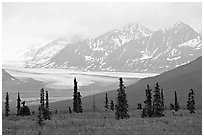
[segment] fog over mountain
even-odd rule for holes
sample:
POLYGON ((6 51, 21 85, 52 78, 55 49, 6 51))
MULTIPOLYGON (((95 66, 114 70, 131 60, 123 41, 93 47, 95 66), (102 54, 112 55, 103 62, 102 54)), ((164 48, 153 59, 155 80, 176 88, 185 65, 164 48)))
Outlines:
POLYGON ((202 55, 202 36, 187 24, 179 21, 172 25, 159 30, 153 31, 140 24, 132 23, 133 24, 128 24, 119 29, 112 30, 99 36, 93 38, 79 39, 73 41, 69 41, 61 39, 60 40, 56 40, 37 50, 31 61, 26 62, 26 67, 49 68, 58 68, 75 69, 85 71, 111 71, 134 72, 143 72, 160 73, 188 63, 193 60, 202 55))

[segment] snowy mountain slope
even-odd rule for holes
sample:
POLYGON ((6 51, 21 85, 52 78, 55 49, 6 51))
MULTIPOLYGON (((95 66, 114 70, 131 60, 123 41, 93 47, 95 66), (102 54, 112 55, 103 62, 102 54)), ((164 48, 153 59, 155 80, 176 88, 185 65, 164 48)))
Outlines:
POLYGON ((61 51, 69 42, 66 40, 59 39, 47 44, 47 45, 39 49, 35 52, 33 53, 35 54, 32 59, 31 61, 26 62, 26 67, 32 66, 34 64, 32 63, 37 64, 45 64, 55 55, 59 53, 59 51, 61 51))
POLYGON ((12 76, 7 72, 3 69, 2 70, 2 81, 11 81, 11 80, 13 81, 18 80, 16 78, 12 76))
POLYGON ((32 59, 36 56, 35 55, 38 51, 40 49, 43 47, 44 47, 44 45, 40 45, 36 44, 38 45, 31 45, 27 47, 24 51, 25 52, 21 51, 23 52, 23 56, 22 54, 24 60, 27 60, 32 59))
POLYGON ((100 36, 95 38, 83 39, 75 42, 62 44, 59 42, 56 44, 51 43, 45 48, 38 51, 32 61, 32 63, 28 62, 26 66, 33 67, 48 67, 61 68, 76 69, 86 71, 113 71, 136 72, 151 72, 160 73, 174 68, 187 63, 193 60, 202 55, 202 39, 201 35, 196 32, 189 26, 181 22, 178 22, 173 25, 162 30, 152 31, 139 24, 129 24, 119 29, 114 30, 106 33, 100 36))
POLYGON ((6 71, 3 69, 2 70, 2 90, 3 92, 6 91, 8 92, 10 90, 6 90, 4 89, 9 89, 14 86, 16 86, 23 83, 22 82, 20 79, 19 79, 11 75, 6 71))

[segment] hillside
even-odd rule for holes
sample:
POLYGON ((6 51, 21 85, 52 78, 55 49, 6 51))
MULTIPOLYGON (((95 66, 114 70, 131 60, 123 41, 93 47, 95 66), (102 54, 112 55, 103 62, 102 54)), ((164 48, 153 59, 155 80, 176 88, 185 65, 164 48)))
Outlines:
POLYGON ((13 76, 11 75, 3 69, 2 70, 2 86, 4 87, 9 86, 13 86, 21 83, 21 81, 13 76))
MULTIPOLYGON (((16 101, 17 93, 20 92, 25 97, 31 93, 35 93, 35 92, 39 90, 39 87, 43 87, 44 86, 43 82, 34 80, 34 79, 29 78, 25 79, 19 79, 13 76, 3 69, 2 70, 2 100, 3 102, 7 91, 9 93, 10 105, 11 112, 16 111, 16 101)), ((1 105, 4 106, 4 101, 1 105)), ((34 94, 30 94, 32 95, 34 94)), ((5 107, 1 107, 3 108, 5 107)))
MULTIPOLYGON (((137 103, 140 102, 144 103, 143 102, 145 98, 145 92, 146 84, 149 84, 151 88, 154 88, 156 82, 159 82, 159 85, 164 89, 165 105, 169 106, 169 103, 172 103, 174 98, 174 91, 176 90, 177 92, 178 100, 181 106, 186 106, 186 104, 188 93, 190 88, 194 89, 195 93, 195 95, 196 105, 200 107, 202 106, 202 57, 200 57, 195 60, 191 62, 190 63, 179 67, 167 72, 163 73, 160 75, 154 77, 148 78, 143 79, 134 84, 127 87, 126 88, 128 103, 130 108, 136 108, 137 103)), ((56 109, 60 110, 68 108, 70 105, 72 108, 72 100, 67 100, 65 101, 55 102, 50 105, 51 109, 55 110, 56 109)), ((99 109, 103 109, 104 107, 105 96, 105 92, 94 95, 96 96, 95 97, 95 103, 97 108, 99 109)), ((82 98, 83 106, 84 109, 92 109, 93 103, 93 96, 88 96, 82 98)), ((117 89, 112 91, 108 91, 108 94, 109 100, 114 100, 114 104, 117 93, 117 89)), ((83 96, 83 90, 81 93, 82 95, 83 96)))

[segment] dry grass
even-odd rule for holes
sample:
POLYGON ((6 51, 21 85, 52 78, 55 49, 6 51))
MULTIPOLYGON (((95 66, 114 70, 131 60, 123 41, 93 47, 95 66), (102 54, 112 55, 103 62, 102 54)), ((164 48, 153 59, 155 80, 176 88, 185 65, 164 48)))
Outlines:
POLYGON ((2 125, 2 130, 3 134, 8 134, 12 135, 19 134, 17 135, 23 134, 30 135, 39 134, 40 131, 41 134, 54 135, 61 135, 59 134, 68 135, 81 134, 85 135, 90 134, 101 135, 106 134, 110 135, 123 134, 135 135, 139 134, 141 135, 146 134, 144 135, 151 134, 165 134, 172 135, 170 134, 182 135, 197 134, 202 135, 202 114, 201 110, 196 112, 195 114, 190 114, 186 111, 181 112, 184 114, 181 116, 174 116, 171 111, 166 111, 166 117, 156 118, 146 118, 144 119, 140 118, 140 111, 136 110, 132 110, 129 112, 131 117, 129 119, 117 120, 114 117, 114 112, 85 112, 82 114, 69 114, 65 112, 55 115, 53 113, 52 120, 48 121, 44 121, 45 125, 41 128, 36 123, 37 119, 35 115, 34 116, 22 117, 11 116, 7 118, 3 116, 2 125))

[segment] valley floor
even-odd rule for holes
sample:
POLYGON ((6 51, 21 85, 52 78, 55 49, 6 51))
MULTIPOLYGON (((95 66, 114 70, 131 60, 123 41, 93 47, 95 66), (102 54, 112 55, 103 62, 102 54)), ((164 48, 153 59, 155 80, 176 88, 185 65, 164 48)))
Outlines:
POLYGON ((117 120, 114 117, 114 112, 85 112, 81 114, 70 114, 67 112, 62 112, 57 114, 53 114, 51 120, 44 121, 45 125, 42 128, 36 124, 37 118, 37 114, 25 117, 18 117, 14 116, 4 117, 3 115, 2 124, 2 134, 4 135, 8 134, 13 135, 18 135, 22 134, 29 135, 35 135, 39 133, 49 135, 72 135, 76 134, 85 135, 89 134, 90 135, 94 134, 97 135, 104 135, 102 134, 111 135, 123 134, 132 135, 155 135, 159 134, 170 135, 202 135, 202 110, 197 110, 195 114, 190 114, 187 110, 182 110, 178 113, 182 113, 182 115, 174 115, 171 111, 167 110, 165 113, 166 117, 156 118, 140 118, 141 111, 137 110, 130 110, 129 113, 131 117, 127 119, 117 120))

